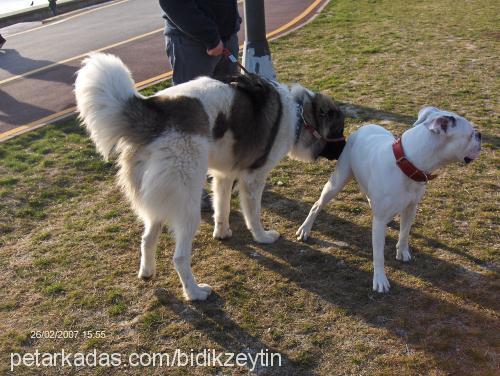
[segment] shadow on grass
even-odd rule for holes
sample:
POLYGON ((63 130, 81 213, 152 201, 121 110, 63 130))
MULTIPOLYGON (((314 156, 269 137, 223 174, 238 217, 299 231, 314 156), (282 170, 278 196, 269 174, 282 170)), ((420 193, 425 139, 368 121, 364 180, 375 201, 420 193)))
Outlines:
POLYGON ((360 105, 347 102, 339 102, 340 106, 347 116, 355 119, 359 119, 365 121, 371 120, 388 121, 386 120, 407 124, 411 127, 416 120, 416 117, 389 112, 368 107, 360 105))
POLYGON ((277 349, 274 349, 261 341, 258 337, 251 335, 230 318, 227 314, 224 308, 224 301, 217 293, 213 292, 206 301, 187 303, 180 300, 166 289, 158 288, 155 292, 155 294, 161 304, 192 325, 194 329, 204 332, 215 342, 228 352, 237 353, 249 353, 254 357, 262 350, 267 354, 277 353, 281 353, 281 366, 277 364, 278 360, 274 358, 274 367, 262 367, 258 362, 255 370, 258 374, 265 375, 286 375, 305 374, 305 369, 287 357, 277 349))
MULTIPOLYGON (((392 267, 397 268, 424 280, 445 291, 465 299, 470 300, 484 307, 498 311, 500 307, 498 300, 493 292, 496 286, 491 284, 480 274, 466 269, 460 266, 442 259, 437 259, 428 254, 417 252, 413 253, 414 260, 409 263, 405 263, 395 260, 397 237, 388 234, 386 238, 385 251, 385 264, 392 267), (471 281, 478 285, 482 284, 487 287, 486 291, 481 291, 480 296, 471 288, 471 281)), ((326 227, 325 235, 333 236, 337 240, 348 243, 357 255, 372 260, 371 228, 358 225, 323 211, 319 216, 316 222, 316 226, 326 227)), ((295 222, 297 229, 310 211, 310 205, 290 199, 271 191, 266 191, 264 200, 266 208, 285 218, 295 222), (280 205, 272 205, 279 201, 280 205), (280 210, 281 206, 287 210, 280 210)), ((411 247, 411 238, 418 238, 426 242, 428 247, 441 249, 461 256, 482 267, 486 267, 483 261, 459 249, 452 247, 411 230, 410 235, 410 246, 414 252, 416 247, 411 247)), ((399 233, 399 224, 393 221, 388 226, 399 233)), ((371 282, 371 276, 367 279, 371 282)), ((314 242, 314 232, 312 241, 314 242)))
MULTIPOLYGON (((273 245, 256 245, 260 250, 257 256, 255 247, 249 247, 246 239, 239 239, 242 231, 236 231, 237 237, 227 241, 226 245, 232 248, 301 287, 339 308, 348 315, 360 318, 370 325, 386 329, 404 341, 432 355, 441 367, 455 372, 466 363, 471 367, 487 363, 491 366, 493 360, 486 354, 479 354, 471 350, 480 342, 483 347, 495 348, 496 338, 497 321, 472 309, 437 298, 416 288, 405 286, 391 280, 391 292, 387 294, 378 294, 371 291, 372 272, 362 270, 353 262, 346 263, 335 255, 316 249, 312 244, 292 242, 283 238, 273 245), (285 262, 279 262, 272 258, 277 257, 285 262), (456 350, 461 348, 459 357, 456 350)), ((407 265, 394 260, 397 239, 388 236, 386 244, 391 250, 385 264, 416 276, 452 294, 472 300, 493 310, 497 309, 498 304, 494 298, 494 289, 490 289, 480 275, 474 277, 479 281, 475 287, 481 294, 481 299, 463 292, 472 290, 469 283, 454 280, 466 271, 455 265, 424 254, 417 254, 416 261, 407 265)), ((336 239, 347 242, 356 254, 371 260, 371 229, 357 225, 326 213, 322 213, 322 222, 333 224, 336 239)), ((276 193, 267 191, 264 200, 267 209, 298 224, 306 215, 309 208, 307 204, 290 200, 276 193), (272 205, 284 200, 286 205, 272 205)), ((233 230, 246 228, 240 215, 231 215, 233 230)), ((431 246, 435 245, 434 240, 421 236, 431 246)))
POLYGON ((500 137, 489 133, 489 130, 484 131, 486 132, 482 132, 482 142, 486 144, 491 144, 494 150, 498 150, 500 147, 500 137))

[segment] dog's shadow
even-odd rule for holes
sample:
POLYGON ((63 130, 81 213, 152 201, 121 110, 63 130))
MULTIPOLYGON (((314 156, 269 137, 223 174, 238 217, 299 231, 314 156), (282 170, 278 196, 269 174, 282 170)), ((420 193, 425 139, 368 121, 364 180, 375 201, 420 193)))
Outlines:
MULTIPOLYGON (((494 281, 489 280, 479 273, 469 270, 443 259, 434 257, 428 253, 418 252, 418 248, 412 246, 412 238, 416 238, 426 243, 427 246, 434 249, 438 248, 444 251, 453 253, 467 259, 484 268, 495 273, 484 261, 457 248, 453 248, 437 240, 420 234, 413 227, 410 233, 410 245, 413 259, 410 263, 405 263, 395 260, 397 237, 399 233, 399 222, 393 221, 388 225, 398 233, 394 236, 388 233, 386 237, 385 252, 385 264, 396 269, 404 270, 404 272, 425 280, 438 288, 464 299, 472 301, 489 309, 498 310, 500 306, 494 294, 484 294, 484 291, 479 297, 471 288, 471 282, 487 286, 490 291, 495 291, 494 281)), ((321 227, 321 233, 349 245, 349 249, 357 255, 372 260, 371 228, 359 225, 329 213, 331 209, 327 208, 318 215, 309 245, 319 242, 314 238, 314 233, 318 234, 321 227)), ((266 191, 263 206, 278 215, 294 223, 296 229, 300 226, 310 210, 310 205, 305 203, 293 200, 273 191, 266 191)), ((330 208, 335 206, 335 199, 331 204, 330 208)), ((371 282, 371 276, 367 279, 371 282)))
MULTIPOLYGON (((319 240, 303 243, 282 238, 272 245, 256 245, 247 233, 242 216, 238 213, 231 214, 231 222, 235 237, 225 241, 225 245, 279 274, 291 282, 346 312, 351 316, 363 320, 371 326, 383 328, 407 343, 430 354, 445 367, 449 367, 447 350, 451 351, 456 346, 465 346, 464 341, 468 335, 468 326, 454 326, 451 339, 448 332, 426 332, 430 322, 469 322, 480 328, 482 333, 494 333, 498 323, 490 316, 448 300, 438 298, 406 283, 402 285, 391 279, 391 291, 386 294, 373 293, 371 289, 372 273, 335 255, 335 251, 327 248, 340 242, 347 244, 349 250, 361 257, 371 259, 371 229, 323 212, 316 221, 326 223, 331 230, 322 233, 333 238, 332 242, 319 240), (443 349, 443 343, 449 344, 443 349)), ((492 287, 491 294, 482 290, 492 283, 479 274, 465 270, 459 266, 424 253, 414 252, 414 260, 410 263, 403 263, 395 260, 396 237, 388 236, 386 243, 386 265, 420 279, 461 299, 483 306, 489 310, 498 311, 498 304, 492 287), (470 279, 459 278, 465 273, 473 273, 472 278, 481 288, 480 297, 471 292, 470 279)), ((265 191, 263 207, 298 227, 310 208, 308 204, 291 200, 273 191, 265 191)), ((419 237, 430 245, 452 252, 461 253, 441 243, 412 231, 412 236, 419 237)), ((485 346, 490 346, 493 340, 491 336, 484 336, 485 346)), ((299 368, 288 360, 291 371, 299 368)), ((241 329, 235 328, 236 332, 240 335, 241 329)), ((233 338, 238 336, 228 335, 233 338)))
POLYGON ((298 364, 285 355, 283 352, 270 346, 255 336, 250 334, 239 326, 226 312, 224 299, 214 291, 205 302, 193 302, 187 303, 178 299, 175 295, 162 288, 155 289, 155 294, 159 302, 186 322, 190 323, 194 329, 204 332, 210 339, 227 351, 235 354, 240 353, 251 354, 254 358, 258 352, 262 351, 266 354, 279 354, 279 359, 275 356, 272 363, 266 365, 257 363, 255 373, 261 375, 297 375, 307 374, 307 371, 302 365, 298 364))
POLYGON ((416 121, 416 117, 385 111, 347 102, 339 102, 339 105, 347 117, 364 121, 372 120, 385 121, 391 121, 406 124, 410 126, 416 121))

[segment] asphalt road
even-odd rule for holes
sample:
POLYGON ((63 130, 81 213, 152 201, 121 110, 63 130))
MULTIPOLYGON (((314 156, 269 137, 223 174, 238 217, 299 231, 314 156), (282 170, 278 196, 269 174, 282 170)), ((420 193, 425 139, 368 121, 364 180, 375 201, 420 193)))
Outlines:
MULTIPOLYGON (((6 35, 7 41, 0 53, 0 140, 13 136, 73 112, 75 103, 73 92, 74 75, 80 65, 82 58, 91 51, 99 50, 118 55, 131 70, 135 80, 142 87, 165 78, 169 77, 170 68, 164 50, 163 22, 162 13, 157 0, 118 0, 99 6, 60 17, 51 22, 6 35)), ((269 37, 275 37, 305 22, 317 12, 326 0, 266 0, 266 26, 269 37)), ((243 29, 240 33, 240 43, 244 40, 243 29)), ((243 16, 242 3, 239 12, 243 16)))

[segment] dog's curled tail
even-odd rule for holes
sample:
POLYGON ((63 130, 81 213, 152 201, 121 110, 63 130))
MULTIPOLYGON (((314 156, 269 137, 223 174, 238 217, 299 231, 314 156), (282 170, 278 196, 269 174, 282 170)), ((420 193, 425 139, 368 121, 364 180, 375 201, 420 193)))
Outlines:
POLYGON ((130 71, 119 58, 113 55, 100 53, 94 53, 85 59, 75 81, 75 94, 79 116, 83 121, 93 140, 99 153, 107 160, 114 147, 121 138, 129 138, 131 125, 124 113, 125 106, 130 102, 136 102, 141 96, 136 90, 130 71))

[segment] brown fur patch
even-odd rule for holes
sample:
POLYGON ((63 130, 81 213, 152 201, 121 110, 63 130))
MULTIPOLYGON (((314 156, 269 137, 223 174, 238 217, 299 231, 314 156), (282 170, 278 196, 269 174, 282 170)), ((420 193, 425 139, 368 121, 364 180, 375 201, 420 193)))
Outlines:
POLYGON ((170 129, 185 133, 203 135, 209 136, 209 119, 199 99, 181 96, 172 98, 167 96, 155 96, 147 98, 132 97, 125 107, 124 112, 125 121, 129 121, 125 137, 130 141, 134 143, 145 143, 149 142, 164 132, 170 129))

